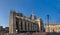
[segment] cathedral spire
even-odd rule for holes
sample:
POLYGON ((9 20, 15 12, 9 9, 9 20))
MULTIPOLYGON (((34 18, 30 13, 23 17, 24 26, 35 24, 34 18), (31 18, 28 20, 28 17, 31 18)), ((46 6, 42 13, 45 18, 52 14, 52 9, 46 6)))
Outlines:
POLYGON ((31 13, 30 19, 35 20, 36 18, 34 14, 34 11, 32 9, 32 15, 31 13))
POLYGON ((34 11, 32 11, 32 16, 34 16, 34 11))
POLYGON ((34 21, 34 11, 32 11, 32 18, 34 21))

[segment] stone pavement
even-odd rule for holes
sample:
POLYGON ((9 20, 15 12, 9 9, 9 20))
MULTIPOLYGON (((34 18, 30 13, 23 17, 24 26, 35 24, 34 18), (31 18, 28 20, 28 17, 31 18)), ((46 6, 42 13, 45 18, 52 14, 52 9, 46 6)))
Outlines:
POLYGON ((60 35, 60 33, 52 32, 47 33, 49 32, 38 32, 32 33, 26 32, 28 33, 24 33, 14 34, 16 33, 11 34, 7 33, 5 34, 0 34, 1 35, 60 35))

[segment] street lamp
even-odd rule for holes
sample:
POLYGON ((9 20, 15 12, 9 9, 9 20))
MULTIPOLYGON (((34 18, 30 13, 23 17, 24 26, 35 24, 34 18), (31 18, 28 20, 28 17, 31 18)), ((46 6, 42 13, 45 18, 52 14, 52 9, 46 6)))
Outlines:
POLYGON ((16 28, 16 33, 18 33, 18 30, 16 28))

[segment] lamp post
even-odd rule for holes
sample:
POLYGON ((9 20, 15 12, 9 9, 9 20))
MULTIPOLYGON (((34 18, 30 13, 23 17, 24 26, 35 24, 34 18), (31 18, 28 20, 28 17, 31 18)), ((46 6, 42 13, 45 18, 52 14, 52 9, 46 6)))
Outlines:
POLYGON ((18 30, 16 28, 16 33, 18 33, 18 30))

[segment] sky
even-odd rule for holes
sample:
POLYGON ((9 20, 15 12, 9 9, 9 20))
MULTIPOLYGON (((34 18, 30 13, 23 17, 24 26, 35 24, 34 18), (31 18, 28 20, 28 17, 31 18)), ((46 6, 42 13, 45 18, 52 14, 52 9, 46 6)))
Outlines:
POLYGON ((49 14, 50 18, 49 17, 50 21, 48 22, 52 23, 52 22, 56 23, 60 23, 60 0, 0 0, 0 26, 8 27, 9 26, 9 22, 10 10, 14 10, 19 13, 23 13, 25 16, 29 17, 31 14, 33 9, 34 13, 34 15, 38 18, 42 18, 44 25, 47 21, 47 16, 45 15, 49 14))

